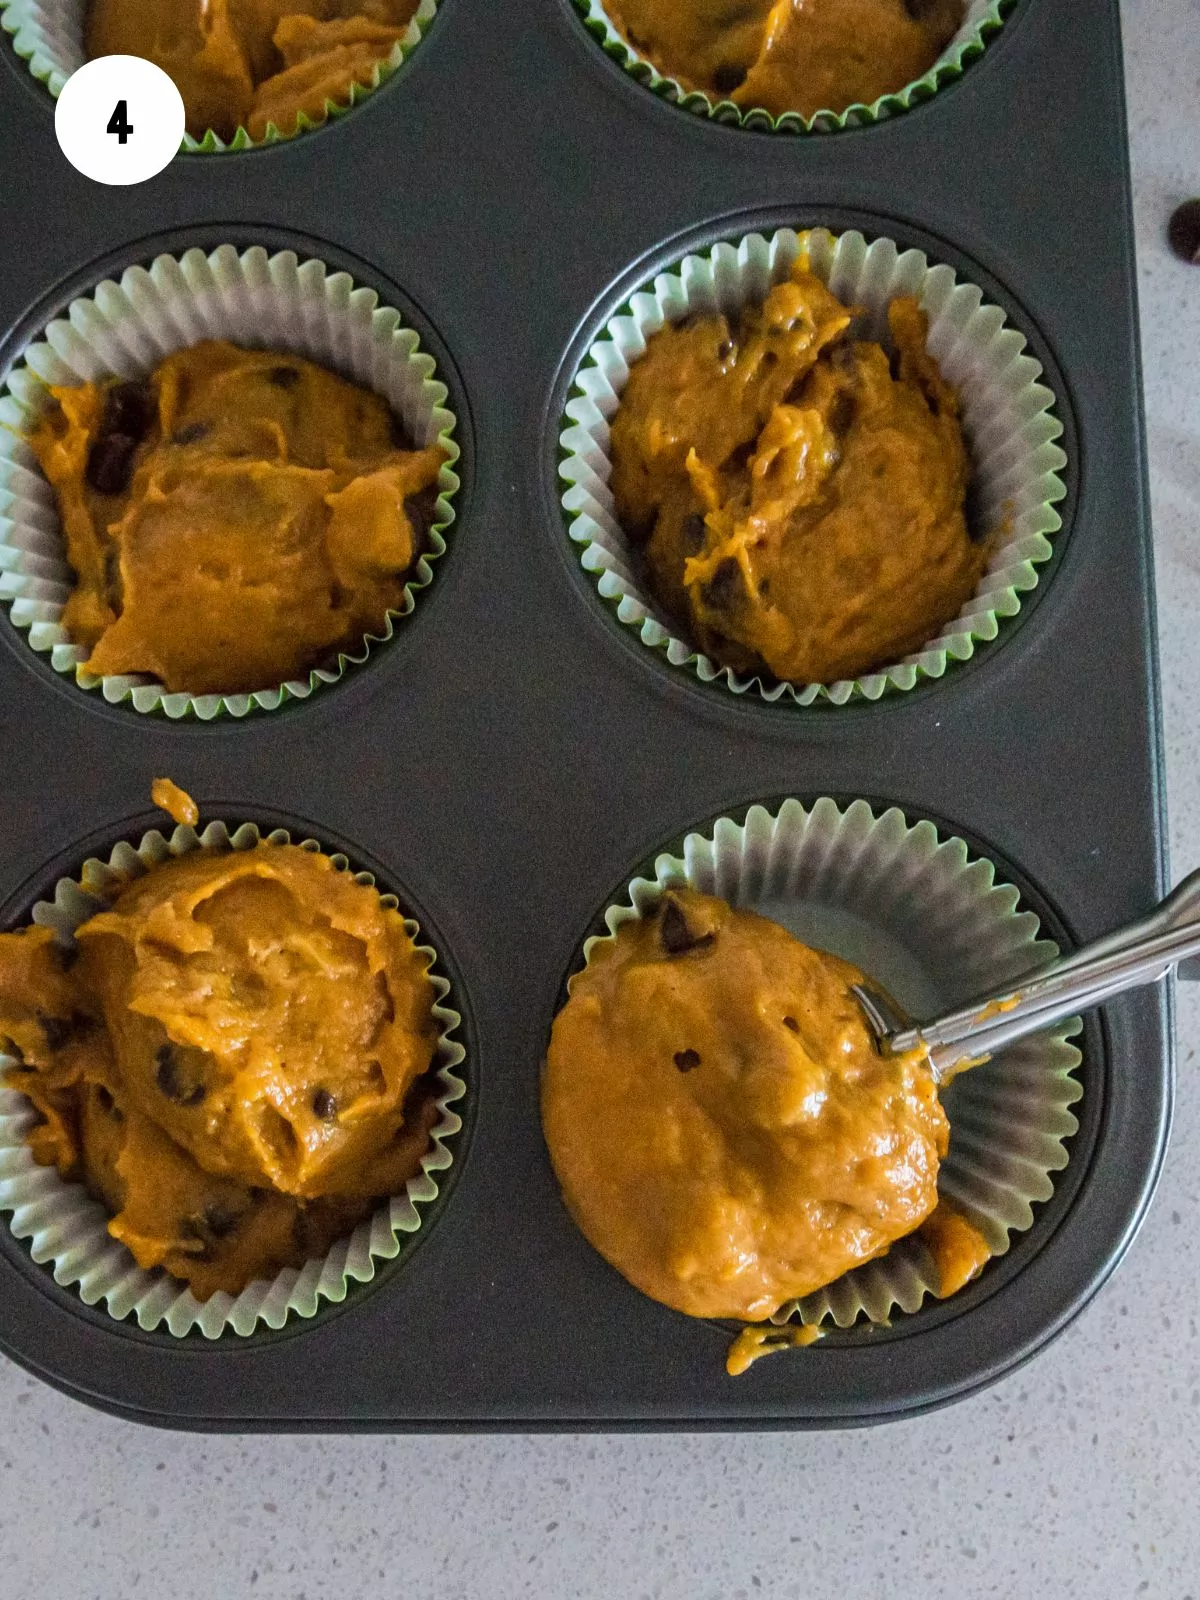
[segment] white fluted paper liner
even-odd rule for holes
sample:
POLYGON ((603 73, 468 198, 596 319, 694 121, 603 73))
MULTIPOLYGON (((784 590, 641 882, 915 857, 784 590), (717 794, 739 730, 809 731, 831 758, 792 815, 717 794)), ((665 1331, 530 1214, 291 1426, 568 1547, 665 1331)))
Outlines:
POLYGON ((839 112, 825 108, 806 118, 796 111, 775 115, 763 108, 744 107, 683 86, 638 52, 613 24, 600 0, 573 0, 588 31, 624 70, 660 97, 696 115, 760 131, 785 133, 826 132, 883 121, 927 100, 958 78, 982 54, 990 38, 1001 28, 1014 0, 968 0, 960 28, 926 74, 895 91, 884 94, 868 105, 857 101, 839 112))
MULTIPOLYGON (((0 26, 12 36, 13 47, 32 75, 56 100, 69 77, 86 63, 84 43, 86 14, 90 0, 0 0, 0 26)), ((316 119, 302 113, 293 129, 284 133, 271 123, 263 139, 253 140, 245 126, 238 129, 233 139, 226 142, 209 129, 200 140, 185 132, 183 150, 208 153, 243 149, 281 142, 347 113, 390 77, 418 45, 437 13, 437 0, 422 0, 404 35, 375 68, 367 84, 354 83, 345 102, 327 101, 316 119)))
MULTIPOLYGON (((467 1091, 461 1072, 466 1053, 456 1034, 463 1019, 448 1003, 450 983, 432 968, 438 957, 429 945, 418 942, 434 992, 433 1014, 439 1027, 434 1066, 441 1089, 436 1101, 439 1114, 419 1173, 322 1258, 251 1283, 236 1297, 222 1291, 199 1301, 185 1284, 162 1269, 142 1270, 127 1249, 107 1232, 108 1214, 81 1183, 65 1183, 54 1169, 36 1164, 24 1140, 37 1118, 27 1097, 0 1084, 0 1213, 8 1212, 14 1237, 27 1242, 34 1261, 50 1267, 58 1284, 75 1287, 86 1305, 102 1304, 118 1321, 132 1315, 145 1331, 162 1327, 179 1338, 195 1330, 211 1340, 227 1333, 251 1335, 260 1322, 275 1330, 292 1317, 311 1318, 324 1302, 342 1302, 353 1282, 370 1282, 381 1263, 395 1258, 423 1223, 419 1207, 428 1206, 439 1195, 439 1175, 453 1164, 452 1141, 463 1125, 453 1106, 467 1091)), ((212 822, 201 831, 177 826, 168 838, 156 830, 146 833, 136 848, 122 841, 106 861, 88 859, 77 880, 60 879, 52 902, 38 902, 32 921, 53 928, 64 940, 131 881, 158 863, 199 850, 251 850, 263 837, 254 824, 243 824, 230 834, 223 822, 212 822)), ((269 845, 289 844, 291 836, 282 828, 265 836, 269 845)), ((406 931, 419 942, 420 929, 413 920, 405 920, 406 931)), ((16 1063, 0 1052, 0 1076, 16 1063)), ((330 857, 340 870, 351 870, 343 855, 330 857)), ((355 881, 373 885, 370 874, 358 873, 355 881)), ((317 842, 305 839, 300 847, 319 851, 317 842)), ((394 896, 382 896, 384 905, 396 906, 394 896)))
MULTIPOLYGON (((1019 891, 997 880, 992 862, 972 857, 964 840, 942 837, 928 820, 911 825, 896 807, 877 816, 863 799, 843 809, 825 797, 808 809, 791 798, 774 815, 756 804, 741 823, 723 817, 708 835, 689 833, 679 856, 663 854, 655 862, 653 879, 638 877, 629 884, 627 901, 606 910, 608 932, 584 943, 584 960, 626 921, 653 913, 665 888, 685 885, 766 915, 810 945, 831 950, 877 978, 912 1016, 927 1019, 1001 986, 1059 954, 1056 944, 1040 936, 1038 916, 1018 909, 1019 891)), ((940 1094, 952 1130, 948 1154, 940 1169, 938 1187, 984 1235, 995 1256, 1007 1251, 1011 1237, 1032 1226, 1035 1205, 1052 1197, 1055 1175, 1069 1161, 1065 1142, 1079 1126, 1071 1108, 1083 1093, 1074 1073, 1083 1058, 1068 1038, 1080 1028, 1077 1019, 1020 1042, 960 1076, 940 1094)), ((848 1273, 827 1288, 781 1307, 771 1320, 850 1325, 861 1317, 883 1324, 898 1310, 913 1312, 938 1288, 933 1257, 915 1234, 894 1244, 885 1256, 848 1273)))
POLYGON ((396 622, 414 610, 418 594, 433 581, 433 564, 444 554, 459 479, 453 468, 459 457, 447 389, 415 331, 403 325, 399 311, 380 303, 377 293, 315 259, 253 247, 241 253, 227 243, 207 254, 195 248, 178 257, 161 254, 149 267, 135 266, 76 301, 29 346, 0 391, 0 599, 34 651, 48 655, 54 669, 112 703, 177 719, 276 709, 290 699, 303 699, 366 660, 372 647, 392 638, 396 622), (304 356, 385 397, 418 448, 440 442, 447 456, 437 479, 439 494, 427 544, 381 634, 302 677, 247 694, 195 695, 168 692, 158 681, 134 675, 95 677, 83 666, 89 652, 71 641, 60 622, 72 585, 55 496, 24 437, 49 400, 48 385, 68 386, 115 376, 125 379, 143 378, 170 353, 210 338, 304 356))
POLYGON ((780 229, 769 238, 755 233, 689 257, 633 295, 588 350, 576 375, 561 430, 559 475, 568 486, 561 498, 569 535, 603 597, 648 647, 708 684, 718 680, 737 695, 752 692, 771 702, 844 704, 855 698, 874 699, 942 676, 953 663, 971 658, 978 643, 994 640, 1038 581, 1038 567, 1052 555, 1051 537, 1062 527, 1055 505, 1064 498, 1067 457, 1055 441, 1063 432, 1039 363, 1027 351, 1025 338, 973 283, 959 281, 953 269, 883 237, 869 244, 861 233, 780 229), (853 680, 800 686, 733 672, 686 643, 643 581, 639 553, 617 521, 610 485, 609 430, 630 370, 655 332, 694 314, 723 312, 732 318, 784 280, 803 249, 815 274, 847 305, 860 305, 868 313, 859 335, 889 345, 886 306, 898 296, 915 296, 929 316, 928 348, 960 395, 962 424, 972 459, 975 536, 997 535, 995 547, 974 597, 923 649, 853 680))

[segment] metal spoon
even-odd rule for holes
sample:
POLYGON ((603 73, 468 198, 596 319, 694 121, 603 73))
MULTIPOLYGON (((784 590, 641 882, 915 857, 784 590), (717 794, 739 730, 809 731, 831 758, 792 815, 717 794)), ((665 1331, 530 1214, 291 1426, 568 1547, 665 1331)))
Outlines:
POLYGON ((1152 913, 1072 954, 1033 970, 1005 988, 959 1008, 930 1023, 914 1024, 888 997, 867 984, 851 986, 881 1054, 893 1055, 925 1049, 935 1081, 941 1084, 968 1066, 978 1065, 1009 1044, 1102 1003, 1129 989, 1158 981, 1176 964, 1190 963, 1186 976, 1200 976, 1200 963, 1188 959, 1200 956, 1200 873, 1190 873, 1152 913))

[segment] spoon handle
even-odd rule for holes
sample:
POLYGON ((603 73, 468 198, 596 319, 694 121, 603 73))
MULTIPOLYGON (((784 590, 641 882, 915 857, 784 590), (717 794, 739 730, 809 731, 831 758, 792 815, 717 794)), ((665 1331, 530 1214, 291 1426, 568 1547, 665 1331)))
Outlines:
POLYGON ((1177 963, 1200 954, 1200 871, 1190 875, 1148 916, 1075 952, 1035 970, 1003 989, 928 1023, 900 1031, 889 1041, 892 1052, 925 1047, 936 1078, 945 1079, 968 1064, 976 1064, 1017 1040, 1102 1003, 1129 989, 1158 981, 1177 963))

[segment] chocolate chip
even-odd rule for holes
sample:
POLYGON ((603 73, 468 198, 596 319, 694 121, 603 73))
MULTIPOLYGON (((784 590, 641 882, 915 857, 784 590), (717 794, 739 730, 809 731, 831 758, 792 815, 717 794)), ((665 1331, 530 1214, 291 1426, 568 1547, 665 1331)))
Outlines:
POLYGON ((94 442, 89 451, 85 474, 86 482, 99 493, 110 495, 122 493, 128 486, 138 441, 129 435, 121 433, 102 434, 94 442))
POLYGON ((713 76, 714 89, 721 94, 730 94, 736 91, 745 80, 747 74, 745 69, 733 63, 726 63, 718 66, 715 70, 713 76))
POLYGON ((782 1020, 784 1026, 794 1033, 800 1033, 799 1025, 795 1018, 789 1015, 785 1015, 782 1020))
POLYGON ((38 1011, 36 1015, 36 1019, 45 1037, 48 1049, 52 1052, 56 1052, 62 1048, 74 1032, 76 1024, 74 1018, 68 1019, 57 1017, 38 1011))
POLYGON ((437 503, 441 491, 435 483, 405 498, 405 511, 413 530, 414 550, 418 554, 428 548, 430 530, 438 518, 437 503))
POLYGON ((719 564, 709 582, 703 586, 702 593, 705 604, 716 610, 725 610, 731 607, 740 594, 741 584, 741 574, 737 561, 732 557, 726 559, 719 564))
POLYGON ((1173 213, 1168 224, 1168 239, 1172 252, 1182 260, 1191 264, 1200 265, 1200 197, 1183 202, 1173 213))
POLYGON ((681 1073, 686 1073, 700 1066, 702 1057, 693 1049, 689 1048, 675 1053, 673 1058, 676 1066, 681 1073))
POLYGON ((684 910, 673 895, 668 894, 664 897, 659 920, 659 938, 663 948, 671 956, 710 945, 715 937, 711 932, 701 935, 695 932, 689 925, 684 910))
POLYGON ((228 1235, 238 1223, 240 1212, 216 1202, 212 1202, 205 1206, 203 1213, 203 1224, 214 1238, 220 1239, 228 1235))
POLYGON ((685 551, 690 554, 695 554, 703 548, 706 528, 704 514, 694 511, 684 519, 681 531, 681 540, 685 551))
POLYGON ((272 384, 285 390, 293 388, 300 380, 300 371, 295 367, 283 365, 277 365, 268 370, 268 379, 272 384))
POLYGON ((416 448, 413 438, 402 419, 393 410, 389 415, 389 431, 392 444, 398 450, 411 451, 416 448))
POLYGON ((123 1116, 118 1107, 111 1093, 105 1085, 96 1085, 95 1098, 101 1111, 106 1115, 114 1117, 114 1120, 123 1120, 123 1116))
POLYGON ((727 361, 735 353, 736 345, 732 339, 726 338, 720 344, 717 348, 716 354, 719 361, 723 363, 727 361))
POLYGON ((927 19, 933 12, 939 0, 903 0, 904 6, 908 14, 914 21, 921 22, 927 19))
POLYGON ((326 1121, 333 1121, 337 1119, 338 1107, 336 1098, 327 1090, 319 1087, 315 1092, 312 1099, 312 1107, 315 1115, 320 1119, 326 1121))
POLYGON ((171 436, 171 443, 177 445, 189 445, 199 441, 211 433, 211 424, 200 421, 195 421, 177 430, 171 436))
POLYGON ((840 436, 847 433, 854 421, 858 406, 856 397, 851 391, 842 389, 837 394, 831 405, 829 413, 829 426, 834 433, 840 436))
POLYGON ((69 944, 55 944, 52 948, 54 960, 60 971, 69 972, 78 961, 80 952, 77 943, 73 942, 69 944))
POLYGON ((154 398, 149 386, 142 382, 128 381, 114 385, 108 392, 100 431, 102 435, 109 434, 124 435, 139 444, 145 437, 153 418, 155 407, 154 398))
POLYGON ((157 1086, 164 1097, 176 1104, 187 1107, 197 1105, 205 1098, 206 1090, 202 1082, 196 1083, 188 1081, 184 1063, 177 1048, 168 1041, 157 1049, 155 1077, 157 1086))

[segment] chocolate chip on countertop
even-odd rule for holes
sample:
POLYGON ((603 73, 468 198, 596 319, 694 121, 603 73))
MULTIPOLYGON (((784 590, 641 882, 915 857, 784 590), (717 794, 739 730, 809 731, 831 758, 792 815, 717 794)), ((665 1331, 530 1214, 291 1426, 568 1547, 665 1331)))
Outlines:
POLYGON ((1175 209, 1170 219, 1168 227, 1168 239, 1172 252, 1182 260, 1191 264, 1200 265, 1200 197, 1186 201, 1175 209))
POLYGON ((116 432, 100 435, 93 443, 89 451, 85 474, 86 482, 99 493, 110 495, 122 493, 128 486, 138 442, 130 435, 116 432))
POLYGON ((659 921, 659 936, 663 949, 670 955, 682 954, 690 950, 710 945, 714 938, 713 933, 698 934, 689 926, 686 914, 676 898, 668 893, 663 900, 659 921))
POLYGON ((272 384, 285 390, 293 387, 300 381, 300 370, 294 367, 283 365, 277 365, 268 370, 268 379, 272 384))
POLYGON ((204 1084, 189 1082, 184 1071, 184 1064, 176 1047, 168 1042, 157 1049, 155 1076, 157 1086, 164 1097, 176 1104, 187 1107, 197 1105, 205 1098, 206 1090, 204 1084))
POLYGON ((714 88, 718 93, 728 95, 736 91, 745 80, 747 74, 745 69, 732 63, 718 65, 713 74, 714 88))
POLYGON ((336 1099, 327 1089, 320 1088, 315 1091, 312 1101, 312 1107, 315 1115, 323 1121, 334 1121, 337 1117, 338 1108, 336 1099))
POLYGON ((689 1048, 675 1053, 673 1058, 676 1066, 680 1072, 685 1073, 695 1069, 701 1065, 701 1058, 698 1052, 693 1049, 689 1048))

